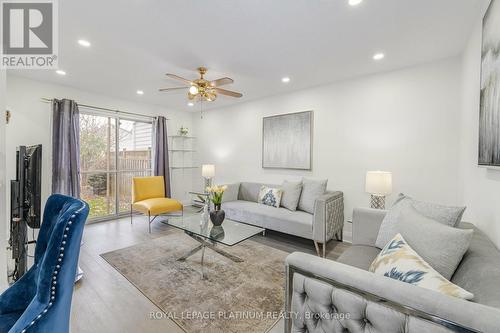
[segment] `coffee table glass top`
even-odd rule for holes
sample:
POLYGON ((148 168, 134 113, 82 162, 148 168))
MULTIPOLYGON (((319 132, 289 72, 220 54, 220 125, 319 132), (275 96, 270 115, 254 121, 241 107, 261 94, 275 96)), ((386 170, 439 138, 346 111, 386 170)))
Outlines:
POLYGON ((201 214, 195 214, 193 215, 186 215, 182 217, 172 217, 168 219, 168 224, 185 231, 185 232, 194 234, 205 238, 215 242, 221 243, 225 245, 232 246, 237 244, 257 234, 264 232, 266 229, 234 221, 226 218, 220 227, 213 226, 210 220, 203 226, 201 214))

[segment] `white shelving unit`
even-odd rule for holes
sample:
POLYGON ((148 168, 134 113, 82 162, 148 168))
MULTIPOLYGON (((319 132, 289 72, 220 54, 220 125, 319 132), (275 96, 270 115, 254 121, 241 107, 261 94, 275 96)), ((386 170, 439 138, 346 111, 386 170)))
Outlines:
POLYGON ((191 190, 193 177, 197 176, 197 172, 199 172, 199 167, 196 154, 197 153, 196 146, 196 137, 192 136, 173 135, 168 137, 169 141, 169 150, 170 172, 171 182, 177 185, 175 188, 182 189, 182 193, 173 193, 173 196, 184 199, 183 201, 189 201, 189 196, 188 191, 191 190))

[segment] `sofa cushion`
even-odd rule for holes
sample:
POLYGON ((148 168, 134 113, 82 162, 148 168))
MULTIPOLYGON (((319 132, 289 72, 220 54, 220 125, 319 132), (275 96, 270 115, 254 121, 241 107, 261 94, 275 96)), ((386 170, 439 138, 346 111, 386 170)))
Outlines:
POLYGON ((263 185, 260 190, 258 198, 258 203, 277 208, 279 208, 282 196, 282 190, 278 188, 274 188, 265 186, 263 185))
POLYGON ((240 183, 233 183, 231 184, 226 184, 227 187, 224 193, 222 198, 222 202, 225 202, 238 200, 238 196, 240 187, 240 183))
POLYGON ((468 250, 465 254, 451 281, 475 294, 473 301, 485 305, 500 308, 500 252, 489 238, 485 234, 470 223, 461 223, 458 228, 469 229, 473 229, 474 233, 468 250))
POLYGON ((370 267, 369 271, 377 274, 417 286, 435 291, 450 296, 469 300, 473 298, 473 294, 452 283, 441 275, 435 270, 423 259, 411 247, 401 234, 397 234, 381 251, 370 267))
POLYGON ((398 232, 395 228, 395 226, 402 213, 409 207, 413 207, 419 214, 437 221, 443 224, 454 227, 460 223, 465 207, 454 207, 441 205, 415 200, 403 194, 400 194, 392 207, 387 213, 380 227, 376 242, 376 247, 383 248, 398 232))
POLYGON ((258 201, 258 197, 261 187, 264 185, 271 187, 273 187, 278 188, 279 186, 268 184, 259 183, 247 182, 241 182, 239 188, 238 200, 241 200, 253 202, 257 203, 258 201))
POLYGON ((408 243, 429 265, 442 275, 445 279, 450 280, 468 248, 473 234, 473 230, 465 230, 448 226, 419 214, 412 206, 406 208, 400 217, 396 225, 397 232, 401 234, 408 243))
POLYGON ((222 207, 226 213, 226 218, 237 221, 259 226, 263 228, 277 231, 302 237, 311 239, 312 235, 312 222, 313 216, 305 212, 298 211, 294 212, 288 210, 284 208, 277 208, 247 201, 239 200, 237 201, 223 203, 222 207))
POLYGON ((282 192, 281 206, 288 209, 292 211, 296 210, 299 202, 302 189, 302 182, 296 182, 284 181, 281 187, 283 194, 282 192))
POLYGON ((316 199, 323 195, 326 191, 328 179, 322 180, 316 180, 304 178, 302 184, 302 191, 298 205, 298 209, 312 214, 314 213, 314 207, 316 199))
POLYGON ((373 261, 377 256, 380 252, 380 249, 371 246, 359 245, 353 245, 346 249, 342 254, 336 261, 345 264, 364 270, 368 270, 373 261))

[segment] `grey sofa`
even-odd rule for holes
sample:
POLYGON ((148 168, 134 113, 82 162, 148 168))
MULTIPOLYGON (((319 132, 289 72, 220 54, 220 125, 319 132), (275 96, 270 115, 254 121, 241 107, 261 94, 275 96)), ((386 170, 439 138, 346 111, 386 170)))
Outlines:
POLYGON ((237 221, 259 226, 263 228, 293 235, 313 240, 319 257, 320 253, 320 243, 323 247, 323 257, 325 253, 326 243, 335 236, 337 240, 342 240, 342 234, 344 219, 343 193, 328 191, 315 201, 314 210, 314 215, 300 210, 292 211, 281 207, 277 208, 257 203, 260 189, 262 185, 277 188, 281 187, 278 185, 244 182, 241 183, 227 184, 228 188, 224 194, 222 207, 226 213, 227 218, 237 221))
POLYGON ((285 332, 378 332, 382 333, 401 332, 417 333, 472 332, 500 332, 500 253, 486 235, 469 223, 461 223, 460 228, 474 228, 474 234, 470 247, 452 278, 452 282, 475 294, 473 302, 452 297, 368 272, 368 268, 380 251, 375 245, 379 227, 385 215, 385 211, 366 209, 355 209, 353 217, 353 246, 346 250, 336 262, 301 253, 293 253, 286 258, 287 279, 286 296, 286 309, 291 314, 286 321, 285 332))

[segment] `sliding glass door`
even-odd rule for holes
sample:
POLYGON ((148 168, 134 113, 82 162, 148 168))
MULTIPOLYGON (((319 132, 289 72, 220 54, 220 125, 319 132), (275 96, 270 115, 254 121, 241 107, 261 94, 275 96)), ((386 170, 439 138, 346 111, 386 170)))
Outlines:
POLYGON ((81 198, 90 204, 90 218, 95 220, 112 218, 129 211, 131 201, 132 181, 133 177, 152 175, 152 141, 153 133, 152 122, 104 115, 96 113, 81 113, 80 122, 81 198))

